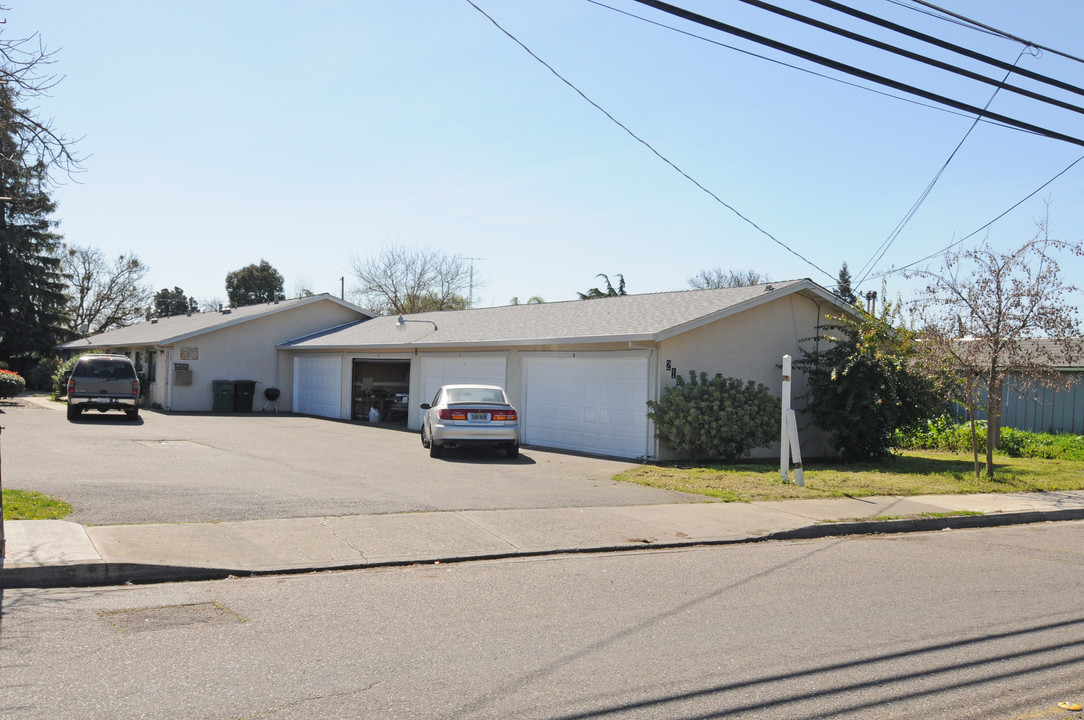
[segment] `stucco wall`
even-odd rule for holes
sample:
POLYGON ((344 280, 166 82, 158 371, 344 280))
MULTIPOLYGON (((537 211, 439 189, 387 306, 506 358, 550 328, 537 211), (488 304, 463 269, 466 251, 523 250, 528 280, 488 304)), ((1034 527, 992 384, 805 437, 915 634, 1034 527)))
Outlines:
POLYGON ((156 401, 168 409, 176 411, 211 411, 213 407, 213 380, 256 380, 253 408, 256 412, 263 408, 265 400, 263 392, 267 387, 278 387, 282 392, 279 402, 279 410, 289 410, 292 385, 289 367, 284 367, 285 354, 276 349, 276 344, 294 338, 360 319, 356 312, 330 301, 324 301, 293 308, 203 334, 164 348, 156 384, 156 401), (186 363, 192 374, 192 384, 187 386, 174 384, 174 368, 177 363, 186 363), (182 347, 196 350, 196 359, 182 359, 182 347))
MULTIPOLYGON (((782 382, 781 367, 783 355, 790 354, 796 361, 800 356, 799 341, 817 335, 816 326, 823 323, 820 314, 834 309, 799 294, 792 294, 661 342, 659 348, 658 387, 656 393, 660 394, 664 386, 676 384, 671 375, 673 370, 687 379, 690 370, 751 380, 765 384, 776 397, 780 397, 782 382)), ((825 456, 831 453, 821 432, 807 429, 800 434, 803 457, 825 456)), ((792 380, 793 407, 798 410, 803 406, 800 397, 806 390, 805 377, 795 370, 792 380)), ((778 440, 769 448, 758 449, 751 455, 755 458, 779 458, 778 440)), ((672 451, 660 442, 657 452, 659 459, 677 459, 672 451)), ((799 412, 799 426, 806 423, 799 412)))

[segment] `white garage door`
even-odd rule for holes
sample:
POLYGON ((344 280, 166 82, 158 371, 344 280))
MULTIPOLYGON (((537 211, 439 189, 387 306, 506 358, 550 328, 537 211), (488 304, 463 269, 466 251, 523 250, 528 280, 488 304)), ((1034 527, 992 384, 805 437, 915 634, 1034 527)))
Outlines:
POLYGON ((603 357, 540 356, 524 358, 526 397, 523 418, 523 443, 622 457, 638 457, 647 455, 647 419, 648 363, 646 357, 603 357))
POLYGON ((293 389, 294 411, 298 413, 337 418, 341 417, 342 399, 342 360, 340 355, 310 355, 300 354, 294 356, 294 384, 293 389))
POLYGON ((506 358, 502 356, 490 356, 476 357, 455 355, 447 357, 437 356, 421 356, 422 394, 421 402, 431 402, 441 385, 454 384, 486 384, 506 386, 506 358))

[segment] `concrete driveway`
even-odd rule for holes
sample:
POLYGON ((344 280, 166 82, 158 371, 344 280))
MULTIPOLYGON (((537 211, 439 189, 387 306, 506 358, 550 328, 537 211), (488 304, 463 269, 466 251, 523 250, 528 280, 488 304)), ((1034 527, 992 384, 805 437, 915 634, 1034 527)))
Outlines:
POLYGON ((143 411, 137 424, 118 413, 93 413, 74 423, 67 421, 63 404, 20 400, 0 402, 3 487, 40 491, 66 500, 77 509, 68 519, 84 524, 196 522, 437 511, 638 505, 697 501, 703 498, 610 481, 610 477, 633 464, 527 448, 513 461, 494 451, 448 451, 442 459, 430 459, 416 432, 283 414, 259 413, 232 416, 180 415, 143 411))

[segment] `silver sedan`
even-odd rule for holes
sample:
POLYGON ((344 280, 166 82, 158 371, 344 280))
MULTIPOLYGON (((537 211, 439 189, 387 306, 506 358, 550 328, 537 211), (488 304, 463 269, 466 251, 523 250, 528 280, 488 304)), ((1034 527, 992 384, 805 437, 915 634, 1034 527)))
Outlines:
POLYGON ((518 412, 510 403, 503 388, 493 385, 472 385, 458 384, 442 386, 437 392, 432 403, 425 403, 420 406, 425 412, 422 423, 421 440, 423 446, 429 449, 431 457, 440 457, 444 447, 477 446, 502 447, 508 458, 517 458, 519 453, 518 412))

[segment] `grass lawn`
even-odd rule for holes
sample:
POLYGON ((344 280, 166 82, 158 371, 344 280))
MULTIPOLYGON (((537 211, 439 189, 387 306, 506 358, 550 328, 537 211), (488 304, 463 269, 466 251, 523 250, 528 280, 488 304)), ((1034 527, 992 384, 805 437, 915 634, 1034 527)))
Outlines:
POLYGON ((998 493, 1029 492, 1084 489, 1084 460, 1017 458, 995 455, 995 480, 975 479, 973 459, 969 456, 935 451, 906 451, 876 463, 848 465, 816 462, 804 465, 805 487, 780 482, 778 464, 686 465, 643 465, 615 477, 616 480, 707 496, 729 502, 842 497, 847 496, 998 493))
POLYGON ((65 502, 38 492, 12 489, 2 490, 3 514, 5 520, 21 520, 60 519, 73 512, 72 506, 65 502))

